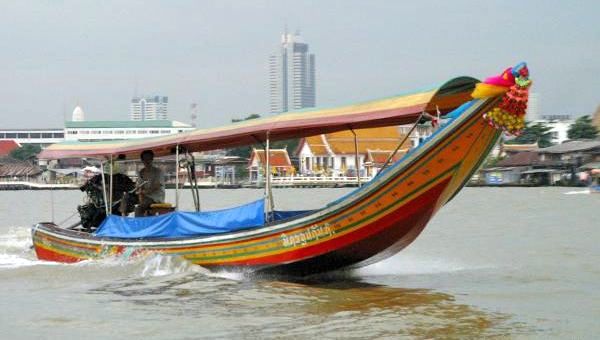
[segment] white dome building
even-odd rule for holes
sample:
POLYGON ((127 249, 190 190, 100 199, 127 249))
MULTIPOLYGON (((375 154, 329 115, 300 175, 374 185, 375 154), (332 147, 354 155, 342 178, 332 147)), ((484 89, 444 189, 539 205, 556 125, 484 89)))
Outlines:
POLYGON ((85 114, 81 107, 79 105, 74 108, 72 115, 72 121, 84 121, 85 119, 85 114))

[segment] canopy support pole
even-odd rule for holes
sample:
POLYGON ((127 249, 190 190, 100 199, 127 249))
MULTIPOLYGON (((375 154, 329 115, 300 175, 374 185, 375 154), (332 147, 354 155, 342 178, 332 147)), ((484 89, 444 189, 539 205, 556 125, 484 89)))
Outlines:
POLYGON ((112 211, 113 203, 113 170, 114 166, 113 161, 113 157, 114 156, 110 155, 110 165, 109 174, 110 178, 109 189, 109 199, 108 197, 109 203, 109 207, 111 207, 111 211, 112 211))
POLYGON ((180 167, 179 160, 179 144, 177 144, 175 154, 176 152, 175 169, 175 176, 176 174, 175 183, 176 187, 175 196, 175 209, 179 211, 179 165, 180 167))
POLYGON ((265 187, 266 207, 266 219, 269 223, 271 213, 274 209, 274 205, 271 184, 270 158, 270 134, 268 130, 266 134, 265 155, 265 187))
POLYGON ((198 189, 196 176, 195 165, 195 159, 193 155, 188 151, 187 150, 187 154, 191 160, 191 163, 188 159, 188 179, 189 179, 192 192, 193 199, 194 201, 195 209, 198 213, 200 210, 200 202, 198 189))
POLYGON ((425 111, 423 111, 418 118, 409 131, 400 142, 392 153, 386 160, 381 168, 377 174, 377 177, 385 169, 393 158, 400 148, 406 141, 409 138, 413 131, 414 131, 425 114, 425 111))
POLYGON ((108 202, 107 200, 105 179, 104 168, 104 164, 102 160, 101 161, 100 165, 101 167, 101 173, 102 185, 103 197, 105 208, 106 216, 108 217, 109 215, 108 202))
POLYGON ((359 164, 358 151, 358 147, 357 136, 355 132, 351 127, 350 130, 352 132, 354 139, 355 159, 355 170, 357 179, 358 187, 361 187, 361 182, 359 164))

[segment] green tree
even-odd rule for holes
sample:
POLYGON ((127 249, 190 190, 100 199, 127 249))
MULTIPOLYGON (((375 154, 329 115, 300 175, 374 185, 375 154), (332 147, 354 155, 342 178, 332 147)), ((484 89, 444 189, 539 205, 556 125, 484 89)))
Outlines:
POLYGON ((41 151, 41 150, 40 146, 29 144, 27 144, 10 152, 9 156, 14 159, 21 160, 27 160, 35 158, 41 151))
MULTIPOLYGON (((251 153, 252 147, 254 146, 250 145, 246 145, 227 150, 227 155, 230 156, 235 156, 245 158, 249 158, 251 153)), ((241 119, 235 119, 237 118, 231 119, 232 123, 236 123, 254 119, 260 118, 260 114, 251 114, 246 117, 241 119)))
MULTIPOLYGON (((252 145, 244 146, 230 149, 227 151, 227 155, 232 156, 236 156, 245 158, 249 158, 253 147, 262 149, 264 145, 260 144, 256 144, 252 145)), ((270 149, 279 149, 286 148, 289 155, 292 155, 299 143, 299 139, 292 139, 288 140, 276 141, 270 144, 270 149)), ((242 122, 248 120, 260 118, 260 114, 252 114, 242 119, 232 119, 232 123, 242 122)))
POLYGON ((569 139, 577 140, 578 139, 593 139, 597 137, 598 133, 598 129, 592 124, 592 119, 588 114, 577 119, 569 128, 567 132, 569 139))
POLYGON ((522 134, 515 138, 506 142, 506 144, 527 144, 538 143, 539 147, 544 148, 553 145, 550 131, 552 128, 548 126, 544 123, 539 123, 531 124, 531 122, 527 122, 526 126, 523 130, 522 134))
POLYGON ((593 115, 592 122, 593 125, 598 129, 600 129, 600 104, 596 109, 593 115))
POLYGON ((241 119, 237 119, 235 118, 231 120, 233 124, 234 123, 250 120, 253 119, 261 118, 259 114, 250 114, 245 118, 241 119))

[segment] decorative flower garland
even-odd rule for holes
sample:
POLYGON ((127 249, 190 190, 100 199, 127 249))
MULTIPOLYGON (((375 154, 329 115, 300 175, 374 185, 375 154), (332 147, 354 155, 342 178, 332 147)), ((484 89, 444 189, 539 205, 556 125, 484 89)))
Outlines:
POLYGON ((472 94, 473 98, 483 98, 495 96, 503 94, 501 102, 491 110, 485 113, 483 117, 490 125, 503 130, 508 134, 513 135, 519 135, 525 127, 525 116, 527 108, 529 89, 532 83, 529 77, 529 72, 526 63, 523 62, 514 67, 506 69, 501 75, 488 78, 482 83, 477 84, 476 88, 472 94))

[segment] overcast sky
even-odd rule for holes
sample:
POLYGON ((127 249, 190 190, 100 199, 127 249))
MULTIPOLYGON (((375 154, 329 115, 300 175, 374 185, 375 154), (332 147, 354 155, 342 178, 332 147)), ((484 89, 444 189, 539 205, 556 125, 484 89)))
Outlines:
POLYGON ((206 127, 227 123, 232 118, 268 111, 267 56, 276 49, 286 24, 293 33, 297 28, 316 56, 317 88, 317 105, 326 106, 397 94, 437 84, 456 76, 469 75, 480 78, 498 73, 506 67, 523 60, 528 62, 542 113, 579 115, 593 112, 600 100, 600 1, 455 1, 194 1, 10 1, 2 0, 0 4, 0 74, 1 128, 61 127, 78 102, 83 108, 88 120, 128 119, 129 101, 134 93, 169 95, 169 117, 189 123, 189 103, 199 103, 199 127, 206 127))

